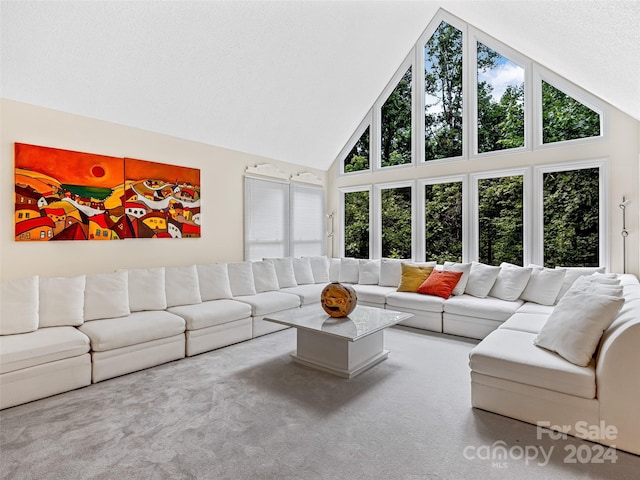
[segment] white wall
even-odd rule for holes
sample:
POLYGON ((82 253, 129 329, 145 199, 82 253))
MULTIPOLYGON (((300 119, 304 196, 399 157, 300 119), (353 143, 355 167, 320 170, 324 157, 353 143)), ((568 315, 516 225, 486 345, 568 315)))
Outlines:
MULTIPOLYGON (((328 184, 327 212, 338 212, 338 188, 343 187, 400 181, 410 179, 418 179, 538 165, 594 159, 608 158, 610 163, 610 176, 609 219, 610 225, 609 246, 610 270, 614 272, 622 272, 623 257, 621 232, 622 228, 622 215, 619 206, 624 195, 629 201, 627 208, 627 228, 629 235, 627 242, 627 272, 640 275, 640 235, 639 182, 640 122, 610 106, 610 121, 608 127, 608 137, 602 141, 585 143, 580 145, 567 145, 515 154, 503 154, 488 158, 480 158, 397 169, 390 171, 378 171, 371 173, 337 176, 339 164, 335 161, 329 171, 328 184)), ((332 251, 337 255, 340 250, 339 236, 335 235, 332 251)), ((338 219, 335 220, 335 231, 339 230, 338 219)))
POLYGON ((270 159, 119 125, 2 99, 0 103, 0 199, 0 279, 4 280, 38 274, 44 276, 66 276, 80 273, 103 272, 120 268, 177 265, 223 261, 241 261, 243 257, 243 176, 246 166, 269 162, 292 175, 308 170, 326 181, 326 172, 297 166, 270 159), (120 241, 15 242, 14 236, 14 147, 15 142, 121 157, 128 157, 201 169, 202 215, 202 238, 192 239, 135 239, 120 241))

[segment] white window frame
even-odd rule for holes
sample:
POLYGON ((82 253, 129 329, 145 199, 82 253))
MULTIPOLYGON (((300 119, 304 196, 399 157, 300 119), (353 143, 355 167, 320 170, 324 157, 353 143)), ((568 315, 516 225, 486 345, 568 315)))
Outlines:
POLYGON ((472 26, 468 26, 469 38, 467 45, 467 69, 468 101, 471 102, 467 111, 469 118, 467 125, 471 130, 466 132, 471 141, 470 145, 469 158, 477 158, 525 152, 531 150, 533 108, 532 89, 532 63, 530 59, 472 26), (478 115, 477 76, 477 42, 482 43, 507 59, 524 69, 524 147, 519 147, 480 153, 478 151, 478 115))
POLYGON ((479 195, 478 180, 487 179, 515 176, 523 176, 523 265, 528 265, 531 261, 532 242, 531 205, 531 195, 532 191, 531 180, 531 170, 528 166, 527 168, 520 168, 490 171, 478 173, 474 173, 470 175, 470 194, 468 199, 471 213, 469 233, 469 254, 468 259, 471 261, 479 261, 479 195))
POLYGON ((544 216, 543 179, 545 173, 568 171, 595 168, 599 169, 599 265, 609 271, 610 265, 609 237, 610 231, 609 206, 609 160, 604 158, 590 160, 543 165, 533 167, 533 182, 534 198, 533 213, 533 224, 536 226, 532 262, 538 265, 544 265, 544 216))
POLYGON ((416 209, 417 214, 416 223, 416 236, 415 240, 416 248, 415 260, 421 262, 426 260, 426 241, 425 242, 426 232, 425 203, 426 202, 425 187, 428 185, 432 185, 448 183, 461 183, 463 200, 462 209, 462 262, 468 261, 468 237, 467 233, 469 229, 469 208, 467 200, 469 196, 468 191, 469 189, 468 174, 460 175, 436 177, 425 179, 420 179, 417 181, 416 204, 416 209))
POLYGON ((373 258, 373 230, 372 226, 373 222, 373 185, 360 185, 356 186, 339 188, 338 225, 338 253, 339 257, 345 257, 345 194, 350 193, 366 191, 369 193, 369 258, 373 258))
POLYGON ((411 258, 416 259, 416 183, 413 179, 408 181, 376 184, 372 186, 374 191, 373 200, 373 217, 369 217, 373 219, 369 234, 373 233, 373 258, 382 258, 382 200, 381 196, 382 190, 410 187, 411 189, 411 258))
POLYGON ((442 10, 431 22, 416 44, 414 65, 420 65, 420 74, 414 75, 415 81, 414 95, 416 128, 415 133, 416 140, 414 146, 419 165, 429 165, 468 159, 469 141, 469 136, 465 134, 469 127, 469 116, 466 112, 469 108, 468 90, 469 78, 465 73, 468 69, 466 60, 468 49, 468 27, 466 23, 442 10), (463 71, 462 82, 462 152, 460 156, 437 159, 426 160, 425 145, 425 120, 424 116, 425 104, 425 86, 424 73, 425 69, 424 54, 424 48, 426 44, 443 21, 462 32, 462 67, 463 71))
POLYGON ((534 64, 533 72, 534 84, 534 102, 536 110, 536 119, 533 126, 534 149, 546 149, 560 146, 599 142, 608 140, 609 110, 602 101, 598 99, 593 95, 540 65, 534 64), (545 81, 555 88, 592 110, 600 116, 600 135, 596 136, 560 141, 549 143, 543 143, 543 119, 542 96, 542 81, 545 81))
POLYGON ((373 126, 373 114, 371 109, 358 126, 337 157, 339 162, 337 171, 339 176, 350 176, 365 173, 370 173, 373 169, 374 160, 373 159, 374 156, 372 147, 375 134, 373 126), (345 172, 345 167, 344 163, 347 157, 368 127, 369 129, 369 169, 353 172, 345 172))
POLYGON ((402 63, 392 78, 374 104, 373 111, 373 129, 371 130, 370 145, 370 154, 373 158, 369 161, 373 166, 375 171, 388 171, 416 166, 416 68, 414 63, 415 51, 415 46, 402 63), (411 133, 412 137, 411 142, 411 162, 406 164, 385 167, 381 167, 381 130, 382 116, 381 111, 382 107, 407 71, 411 67, 412 71, 411 120, 412 118, 411 133))

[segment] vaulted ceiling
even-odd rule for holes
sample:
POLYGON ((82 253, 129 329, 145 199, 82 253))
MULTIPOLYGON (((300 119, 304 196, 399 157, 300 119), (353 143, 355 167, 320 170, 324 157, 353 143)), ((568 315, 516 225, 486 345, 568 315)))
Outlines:
POLYGON ((640 3, 635 0, 423 1, 329 1, 148 1, 62 2, 2 1, 0 9, 1 97, 321 169, 327 169, 439 8, 445 9, 632 116, 640 120, 640 3))

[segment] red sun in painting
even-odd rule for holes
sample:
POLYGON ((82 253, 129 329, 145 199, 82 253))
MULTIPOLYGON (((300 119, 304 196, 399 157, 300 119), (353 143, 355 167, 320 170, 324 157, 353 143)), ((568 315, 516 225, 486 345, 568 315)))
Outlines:
POLYGON ((98 165, 94 165, 91 170, 91 174, 95 177, 100 178, 104 176, 105 175, 105 171, 104 168, 98 165))

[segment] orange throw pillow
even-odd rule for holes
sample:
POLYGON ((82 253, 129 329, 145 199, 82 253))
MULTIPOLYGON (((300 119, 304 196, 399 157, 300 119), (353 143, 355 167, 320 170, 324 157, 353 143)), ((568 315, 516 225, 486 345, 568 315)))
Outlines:
POLYGON ((417 292, 420 286, 434 270, 432 266, 417 265, 402 262, 401 266, 402 270, 400 284, 397 290, 399 292, 417 292))
POLYGON ((450 297, 459 280, 463 274, 463 272, 459 272, 434 270, 424 282, 420 286, 417 291, 418 293, 438 296, 446 299, 450 297))

